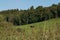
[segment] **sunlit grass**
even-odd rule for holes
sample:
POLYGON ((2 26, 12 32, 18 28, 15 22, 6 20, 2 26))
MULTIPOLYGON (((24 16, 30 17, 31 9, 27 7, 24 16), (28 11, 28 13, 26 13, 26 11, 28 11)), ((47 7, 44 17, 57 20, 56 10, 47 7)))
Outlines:
POLYGON ((14 26, 16 27, 11 28, 9 27, 10 25, 8 27, 10 28, 6 28, 8 29, 2 27, 1 29, 0 27, 0 40, 60 40, 60 18, 55 18, 57 19, 51 19, 46 21, 35 23, 24 25, 18 26, 14 26))

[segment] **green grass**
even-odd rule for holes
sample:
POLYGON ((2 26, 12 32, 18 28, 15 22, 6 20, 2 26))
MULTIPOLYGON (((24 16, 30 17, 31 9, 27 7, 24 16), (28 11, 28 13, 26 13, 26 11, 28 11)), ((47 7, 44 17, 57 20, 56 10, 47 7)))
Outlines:
POLYGON ((25 25, 17 26, 16 26, 12 28, 6 28, 8 29, 4 28, 0 28, 0 40, 60 40, 60 18, 54 18, 56 19, 51 19, 46 21, 35 23, 25 25), (34 27, 31 27, 32 26, 34 27))
POLYGON ((34 28, 39 29, 41 27, 45 28, 44 27, 46 28, 49 27, 47 28, 51 27, 55 27, 56 25, 60 25, 60 18, 55 18, 57 19, 51 19, 46 21, 35 23, 24 25, 15 27, 18 28, 20 28, 28 30, 31 29, 30 26, 34 26, 34 28))
POLYGON ((26 34, 31 36, 31 39, 30 40, 35 40, 36 39, 36 40, 42 40, 43 39, 43 40, 49 39, 49 40, 54 40, 55 39, 55 40, 58 40, 59 39, 60 40, 60 38, 59 38, 60 36, 59 37, 60 33, 59 32, 57 32, 57 30, 60 30, 59 28, 60 28, 60 18, 56 18, 56 19, 50 19, 51 20, 43 21, 44 22, 32 23, 32 24, 27 24, 27 25, 18 26, 16 28, 21 28, 21 29, 24 29, 26 32, 26 34), (30 26, 34 26, 34 28, 32 28, 30 26), (54 38, 54 34, 55 34, 55 36, 58 36, 54 38), (48 38, 44 37, 46 35, 48 38), (51 32, 51 35, 50 35, 50 32, 51 32), (32 38, 32 37, 35 37, 35 38, 32 38), (32 36, 33 34, 34 36, 32 36), (51 37, 50 39, 49 37, 51 37), (41 34, 41 33, 43 33, 41 34), (31 34, 31 35, 30 34, 31 34), (46 34, 47 34, 47 35, 46 34), (56 35, 57 34, 57 35, 56 35), (50 36, 49 35, 50 35, 50 36), (43 36, 43 37, 42 36, 43 36), (40 37, 41 37, 41 38, 40 37), (56 38, 56 39, 55 39, 56 38))

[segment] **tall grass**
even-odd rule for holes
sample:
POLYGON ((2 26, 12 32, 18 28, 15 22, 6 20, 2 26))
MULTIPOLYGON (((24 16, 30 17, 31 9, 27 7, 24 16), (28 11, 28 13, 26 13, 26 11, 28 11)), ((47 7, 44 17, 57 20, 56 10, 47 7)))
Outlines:
POLYGON ((42 22, 31 24, 19 26, 10 28, 10 26, 9 28, 10 24, 7 29, 5 28, 0 28, 0 40, 60 40, 60 18, 56 18, 58 19, 54 19, 42 22))

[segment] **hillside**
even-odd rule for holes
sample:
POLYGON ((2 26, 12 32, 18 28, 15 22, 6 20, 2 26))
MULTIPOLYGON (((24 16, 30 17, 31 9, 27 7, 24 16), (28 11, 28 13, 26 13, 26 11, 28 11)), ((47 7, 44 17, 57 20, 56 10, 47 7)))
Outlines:
MULTIPOLYGON (((45 21, 31 24, 24 25, 20 26, 12 27, 5 27, 7 28, 3 27, 0 27, 0 40, 60 40, 60 18, 55 18, 57 19, 52 19, 45 21)), ((9 25, 8 24, 8 26, 9 26, 9 25)))
POLYGON ((29 8, 25 10, 21 9, 22 10, 16 9, 11 9, 0 11, 0 16, 3 18, 0 18, 0 19, 5 18, 2 20, 9 22, 10 22, 14 25, 18 25, 16 26, 20 25, 24 25, 38 22, 42 22, 42 21, 51 19, 55 18, 60 17, 60 3, 56 4, 52 4, 51 6, 46 7, 42 6, 37 6, 35 9, 34 6, 32 6, 29 8))
POLYGON ((54 18, 56 19, 51 19, 46 21, 34 23, 25 25, 19 26, 16 27, 18 28, 29 29, 27 30, 31 29, 32 28, 31 26, 34 26, 34 28, 38 29, 41 28, 51 28, 52 26, 52 28, 56 27, 60 25, 60 18, 54 18), (30 27, 31 27, 31 28, 30 28, 30 27))

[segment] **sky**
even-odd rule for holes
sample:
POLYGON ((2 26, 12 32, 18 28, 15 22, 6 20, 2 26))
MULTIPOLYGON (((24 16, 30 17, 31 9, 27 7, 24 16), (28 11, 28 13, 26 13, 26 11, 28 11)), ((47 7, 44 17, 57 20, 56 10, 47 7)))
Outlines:
POLYGON ((13 9, 18 9, 16 8, 21 9, 27 9, 31 7, 32 6, 34 6, 36 8, 38 6, 42 6, 46 7, 51 5, 54 4, 58 4, 60 1, 60 0, 0 0, 0 10, 4 10, 13 9))

